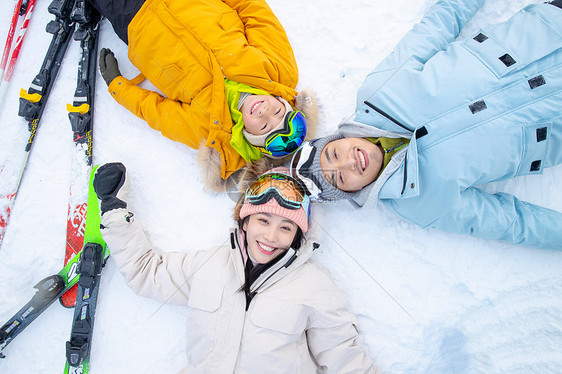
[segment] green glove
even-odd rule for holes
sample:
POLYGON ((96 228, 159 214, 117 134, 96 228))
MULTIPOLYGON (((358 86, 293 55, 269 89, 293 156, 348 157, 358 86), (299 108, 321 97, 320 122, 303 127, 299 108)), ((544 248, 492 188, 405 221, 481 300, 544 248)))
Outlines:
POLYGON ((99 55, 99 68, 102 76, 104 80, 108 86, 116 77, 121 76, 121 74, 118 68, 118 63, 113 53, 110 49, 106 48, 101 48, 99 55))

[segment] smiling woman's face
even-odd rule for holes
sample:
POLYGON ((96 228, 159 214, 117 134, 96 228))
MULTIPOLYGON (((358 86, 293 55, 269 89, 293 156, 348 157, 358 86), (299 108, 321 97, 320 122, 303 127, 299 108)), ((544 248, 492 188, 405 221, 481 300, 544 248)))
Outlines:
POLYGON ((269 132, 278 125, 285 115, 286 109, 284 104, 273 96, 267 95, 250 95, 244 102, 241 109, 242 119, 244 123, 244 127, 250 134, 257 135, 262 135, 269 132))
POLYGON ((343 138, 328 143, 323 147, 320 157, 320 166, 327 181, 340 190, 348 192, 353 192, 361 189, 374 181, 377 177, 381 169, 384 155, 381 149, 377 145, 366 139, 362 138, 343 138))
POLYGON ((243 223, 243 228, 246 233, 246 238, 248 245, 248 249, 255 261, 262 264, 267 263, 285 252, 291 245, 299 227, 292 221, 276 215, 267 213, 254 213, 243 223))

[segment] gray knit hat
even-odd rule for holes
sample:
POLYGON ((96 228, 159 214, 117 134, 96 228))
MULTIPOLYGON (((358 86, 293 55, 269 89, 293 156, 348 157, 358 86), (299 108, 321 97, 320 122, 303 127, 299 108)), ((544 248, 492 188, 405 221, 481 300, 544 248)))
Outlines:
POLYGON ((291 162, 291 175, 302 181, 310 194, 311 201, 324 202, 345 199, 353 199, 356 193, 339 190, 326 180, 323 171, 320 166, 320 155, 325 145, 330 142, 345 137, 341 134, 337 133, 326 137, 316 139, 303 143, 300 149, 296 151, 291 162))

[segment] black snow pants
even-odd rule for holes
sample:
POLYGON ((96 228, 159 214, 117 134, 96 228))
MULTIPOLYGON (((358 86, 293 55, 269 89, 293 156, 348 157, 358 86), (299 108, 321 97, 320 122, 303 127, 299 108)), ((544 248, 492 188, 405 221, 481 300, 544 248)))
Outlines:
POLYGON ((146 0, 85 0, 89 3, 103 16, 109 20, 112 25, 114 30, 121 40, 128 44, 128 26, 145 1, 146 0))

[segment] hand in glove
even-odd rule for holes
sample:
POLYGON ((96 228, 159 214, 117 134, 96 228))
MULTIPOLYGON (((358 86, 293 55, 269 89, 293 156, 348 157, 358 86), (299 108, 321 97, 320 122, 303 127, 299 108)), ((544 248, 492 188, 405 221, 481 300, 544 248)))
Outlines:
POLYGON ((118 68, 118 63, 113 53, 110 49, 106 48, 101 48, 99 55, 99 68, 102 76, 104 80, 108 86, 116 77, 121 76, 121 74, 118 68))
POLYGON ((127 198, 129 190, 129 185, 125 166, 121 163, 108 163, 100 166, 96 171, 94 177, 93 186, 99 201, 101 216, 112 209, 127 208, 126 198, 127 198))

